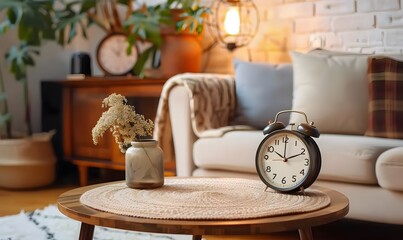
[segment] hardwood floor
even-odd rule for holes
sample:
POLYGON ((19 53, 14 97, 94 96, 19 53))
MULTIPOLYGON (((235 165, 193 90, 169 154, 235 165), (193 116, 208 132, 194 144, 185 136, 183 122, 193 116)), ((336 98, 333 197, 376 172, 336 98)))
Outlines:
POLYGON ((78 187, 71 185, 69 186, 52 186, 44 188, 29 190, 12 190, 0 189, 0 216, 3 216, 17 214, 22 210, 27 211, 25 212, 34 210, 38 208, 42 208, 50 204, 55 204, 58 196, 62 193, 69 190, 78 187))
MULTIPOLYGON (((403 240, 403 226, 389 225, 356 221, 346 219, 322 226, 313 228, 314 240, 362 240, 403 240)), ((61 184, 39 189, 29 190, 12 190, 0 189, 0 216, 10 215, 19 213, 22 208, 26 211, 31 211, 38 208, 42 208, 55 203, 58 196, 62 193, 79 186, 75 184, 59 185, 61 184)), ((204 239, 209 240, 246 240, 250 239, 257 240, 294 240, 299 239, 297 230, 291 232, 277 233, 269 235, 259 236, 205 236, 204 239)))

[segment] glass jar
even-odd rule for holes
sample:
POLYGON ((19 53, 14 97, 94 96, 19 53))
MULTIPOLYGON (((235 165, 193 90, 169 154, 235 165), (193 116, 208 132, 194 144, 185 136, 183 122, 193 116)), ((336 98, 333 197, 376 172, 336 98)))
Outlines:
POLYGON ((126 166, 125 171, 126 185, 131 188, 138 189, 149 189, 161 187, 164 183, 164 165, 163 154, 162 150, 158 145, 158 141, 154 140, 139 140, 131 143, 132 146, 127 149, 125 155, 125 164, 126 166))

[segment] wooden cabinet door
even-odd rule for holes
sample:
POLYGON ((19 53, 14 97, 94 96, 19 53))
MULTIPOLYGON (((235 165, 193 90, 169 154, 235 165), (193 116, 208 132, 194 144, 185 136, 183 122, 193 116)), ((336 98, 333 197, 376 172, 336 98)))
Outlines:
POLYGON ((154 121, 155 119, 160 94, 165 80, 151 79, 141 79, 123 78, 91 78, 79 81, 73 81, 71 80, 63 82, 63 124, 64 134, 63 139, 64 154, 66 159, 82 159, 103 160, 111 161, 120 164, 124 164, 124 155, 120 152, 114 139, 109 131, 105 132, 103 137, 99 139, 98 145, 94 145, 92 138, 92 129, 96 124, 98 120, 106 109, 102 108, 102 100, 111 94, 116 93, 124 95, 128 100, 128 104, 134 106, 137 112, 154 121))
POLYGON ((92 129, 96 124, 105 109, 101 107, 102 100, 109 95, 105 93, 105 89, 95 88, 76 88, 73 92, 71 110, 72 108, 72 144, 73 156, 76 156, 100 159, 110 159, 112 155, 111 143, 111 138, 106 136, 110 132, 105 132, 104 136, 99 139, 98 145, 94 145, 92 137, 92 129))

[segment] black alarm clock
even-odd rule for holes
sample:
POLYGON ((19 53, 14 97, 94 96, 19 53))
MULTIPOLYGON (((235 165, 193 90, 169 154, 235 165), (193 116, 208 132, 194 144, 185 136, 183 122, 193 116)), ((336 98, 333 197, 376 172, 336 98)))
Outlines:
POLYGON ((321 156, 320 151, 316 143, 312 137, 318 138, 320 134, 312 122, 308 124, 308 118, 304 112, 289 110, 285 110, 277 113, 274 122, 269 122, 268 126, 264 128, 263 132, 266 136, 261 142, 257 150, 255 161, 257 172, 260 178, 268 187, 281 192, 293 192, 306 189, 315 181, 319 174, 321 167, 321 156), (305 116, 306 123, 301 123, 294 130, 294 124, 290 123, 291 129, 286 129, 285 125, 278 121, 278 115, 291 112, 299 113, 305 116))

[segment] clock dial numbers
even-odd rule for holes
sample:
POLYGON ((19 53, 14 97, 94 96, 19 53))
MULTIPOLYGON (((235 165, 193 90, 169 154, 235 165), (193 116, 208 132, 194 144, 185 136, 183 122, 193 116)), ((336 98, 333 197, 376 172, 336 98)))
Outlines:
POLYGON ((306 145, 300 138, 293 134, 289 133, 283 133, 281 134, 277 134, 267 139, 262 147, 260 153, 260 167, 265 171, 262 171, 267 182, 271 185, 282 189, 295 187, 305 179, 310 169, 310 160, 306 145))
POLYGON ((312 122, 308 123, 308 118, 304 112, 293 110, 283 110, 276 114, 274 122, 269 121, 269 123, 263 130, 263 134, 266 135, 259 145, 255 158, 255 167, 260 178, 266 186, 281 192, 292 192, 302 190, 311 186, 319 175, 321 167, 321 154, 318 146, 312 137, 318 138, 320 134, 312 122), (291 112, 300 114, 305 117, 305 122, 300 123, 296 129, 293 128, 294 123, 288 123, 292 127, 288 129, 283 123, 278 121, 278 115, 291 112))

